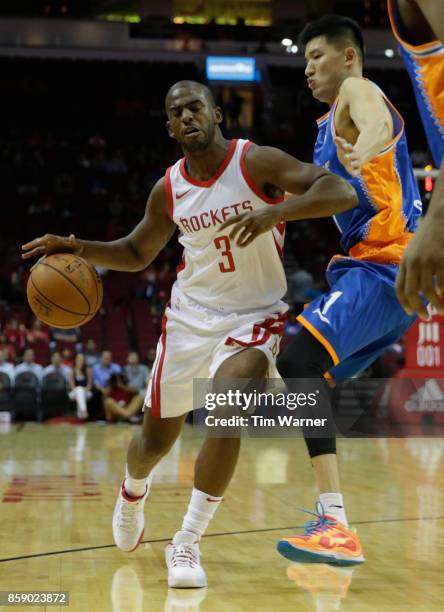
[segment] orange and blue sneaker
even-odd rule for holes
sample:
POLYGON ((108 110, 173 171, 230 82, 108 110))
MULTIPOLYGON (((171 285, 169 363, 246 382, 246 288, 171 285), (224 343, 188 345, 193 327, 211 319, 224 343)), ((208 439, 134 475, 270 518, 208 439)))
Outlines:
POLYGON ((316 520, 310 521, 304 526, 305 530, 303 535, 290 536, 279 541, 277 547, 278 552, 291 561, 306 563, 325 563, 340 566, 352 566, 360 564, 365 561, 360 541, 356 533, 338 521, 332 516, 325 514, 322 504, 317 501, 315 513, 303 511, 316 516, 316 520))

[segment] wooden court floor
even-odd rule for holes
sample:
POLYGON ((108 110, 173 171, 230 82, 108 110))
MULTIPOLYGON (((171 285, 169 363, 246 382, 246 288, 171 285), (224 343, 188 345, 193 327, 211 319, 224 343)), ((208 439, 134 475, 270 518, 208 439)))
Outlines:
POLYGON ((195 456, 200 442, 189 428, 167 458, 159 465, 146 509, 147 526, 143 545, 130 555, 114 548, 111 530, 112 511, 122 476, 127 444, 134 430, 133 426, 92 424, 86 426, 25 424, 0 433, 0 591, 48 590, 70 592, 70 607, 4 607, 3 610, 26 609, 105 612, 290 611, 444 611, 444 439, 431 438, 354 440, 340 441, 339 453, 349 518, 360 532, 367 563, 353 570, 338 570, 325 566, 292 565, 274 551, 277 539, 314 517, 298 512, 298 505, 312 510, 315 491, 310 467, 302 440, 278 439, 246 439, 234 480, 202 543, 203 561, 210 582, 207 590, 168 590, 163 562, 163 548, 180 524, 188 502, 195 456))

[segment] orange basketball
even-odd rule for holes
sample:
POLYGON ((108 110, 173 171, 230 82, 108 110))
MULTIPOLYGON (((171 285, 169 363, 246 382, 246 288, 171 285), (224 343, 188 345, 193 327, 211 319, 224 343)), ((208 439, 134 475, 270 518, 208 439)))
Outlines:
POLYGON ((87 261, 76 255, 69 253, 61 253, 48 256, 36 264, 30 275, 27 286, 27 296, 30 307, 38 319, 50 326, 61 328, 72 328, 80 326, 92 319, 101 306, 103 295, 103 287, 100 277, 94 268, 87 261))

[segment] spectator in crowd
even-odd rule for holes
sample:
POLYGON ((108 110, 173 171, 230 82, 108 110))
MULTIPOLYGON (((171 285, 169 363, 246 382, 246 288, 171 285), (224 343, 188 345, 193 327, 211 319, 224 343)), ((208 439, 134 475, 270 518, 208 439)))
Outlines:
POLYGON ((16 354, 24 349, 26 342, 26 337, 28 332, 25 325, 20 322, 16 318, 12 318, 6 325, 4 330, 4 334, 8 342, 14 346, 16 354))
POLYGON ((77 417, 82 420, 85 420, 88 416, 87 402, 92 396, 92 387, 93 385, 92 370, 87 364, 84 354, 80 353, 76 355, 74 368, 71 370, 69 378, 69 398, 75 400, 77 408, 77 417))
POLYGON ((42 378, 43 367, 35 362, 35 354, 33 348, 26 348, 23 354, 22 361, 16 368, 15 371, 15 380, 22 372, 30 372, 37 376, 40 382, 42 378))
POLYGON ((78 328, 66 329, 52 328, 51 333, 52 338, 51 339, 50 347, 53 348, 59 344, 64 345, 69 344, 79 349, 80 339, 80 329, 78 328))
POLYGON ((88 339, 86 343, 85 348, 84 354, 87 365, 90 367, 94 366, 100 359, 100 355, 97 349, 97 345, 93 339, 88 339))
POLYGON ((7 351, 4 349, 0 349, 0 372, 7 374, 10 380, 11 384, 13 384, 14 378, 15 369, 14 365, 7 361, 8 355, 7 351))
POLYGON ((59 351, 55 351, 51 356, 51 364, 44 368, 42 376, 46 376, 48 374, 54 374, 52 373, 61 374, 68 384, 71 372, 71 368, 63 364, 61 355, 59 351))
POLYGON ((139 354, 135 351, 131 351, 128 355, 127 360, 127 364, 124 369, 128 382, 129 387, 144 398, 146 393, 150 372, 147 366, 139 362, 139 354))
POLYGON ((4 333, 0 334, 0 350, 6 351, 8 361, 12 363, 15 363, 16 357, 16 351, 14 345, 10 342, 8 340, 4 334, 2 334, 4 333))
POLYGON ((68 347, 64 347, 61 351, 62 363, 66 366, 71 369, 74 367, 74 358, 73 351, 68 347))
POLYGON ((151 371, 156 357, 156 347, 151 347, 149 348, 148 348, 146 356, 142 363, 147 366, 150 371, 151 371))
POLYGON ((117 364, 112 362, 112 355, 111 351, 106 350, 101 353, 100 361, 95 364, 92 369, 93 381, 94 386, 103 394, 108 386, 110 378, 113 374, 121 373, 121 367, 117 364))
POLYGON ((38 341, 42 341, 48 343, 50 337, 48 329, 43 324, 39 319, 35 318, 32 323, 31 328, 27 333, 26 338, 28 343, 31 344, 38 341))
POLYGON ((140 412, 142 408, 144 399, 143 395, 136 393, 128 385, 126 376, 122 373, 111 374, 105 394, 104 403, 104 408, 107 421, 112 422, 120 419, 129 420, 140 412))

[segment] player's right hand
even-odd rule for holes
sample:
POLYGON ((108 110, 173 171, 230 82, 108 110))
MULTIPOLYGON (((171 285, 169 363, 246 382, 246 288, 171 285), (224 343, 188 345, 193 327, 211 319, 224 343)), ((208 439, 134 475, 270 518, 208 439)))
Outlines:
POLYGON ((22 259, 28 259, 37 256, 44 256, 56 253, 67 252, 73 253, 78 255, 82 252, 82 247, 77 240, 74 234, 72 234, 68 237, 63 237, 49 234, 45 234, 44 236, 37 238, 26 244, 22 245, 22 259))
POLYGON ((444 245, 442 224, 435 221, 430 217, 426 216, 417 232, 410 242, 405 251, 401 261, 396 282, 396 292, 401 305, 408 314, 417 313, 422 320, 429 320, 430 318, 427 308, 421 295, 423 295, 436 310, 440 314, 444 314, 444 245))

